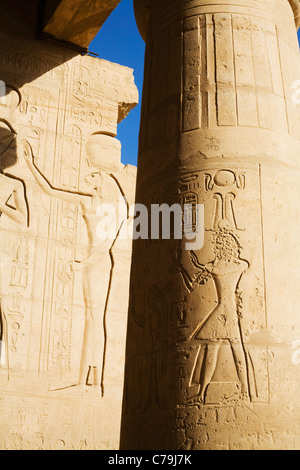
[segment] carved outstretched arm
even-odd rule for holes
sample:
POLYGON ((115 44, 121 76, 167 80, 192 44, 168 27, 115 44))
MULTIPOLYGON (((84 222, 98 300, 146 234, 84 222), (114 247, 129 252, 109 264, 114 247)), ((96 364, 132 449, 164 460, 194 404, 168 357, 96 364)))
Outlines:
POLYGON ((207 269, 206 268, 206 265, 200 264, 196 255, 194 251, 191 251, 190 254, 191 259, 194 266, 203 270, 207 269))
POLYGON ((173 265, 171 269, 171 273, 180 273, 187 288, 190 292, 191 291, 198 286, 201 281, 205 279, 209 276, 210 272, 208 267, 199 263, 198 259, 196 255, 193 251, 190 252, 190 256, 193 264, 198 270, 196 276, 191 277, 187 270, 182 266, 181 261, 181 249, 173 256, 173 265))
POLYGON ((181 251, 179 248, 179 250, 172 254, 172 257, 173 263, 170 269, 170 273, 175 274, 181 274, 181 275, 188 290, 192 290, 192 281, 186 270, 182 267, 181 262, 181 251))
POLYGON ((43 191, 50 196, 69 202, 80 203, 83 197, 91 197, 91 194, 87 194, 75 192, 70 191, 57 188, 54 188, 51 184, 40 171, 37 167, 34 162, 34 158, 31 146, 27 141, 23 141, 23 152, 25 160, 30 170, 36 181, 43 191))

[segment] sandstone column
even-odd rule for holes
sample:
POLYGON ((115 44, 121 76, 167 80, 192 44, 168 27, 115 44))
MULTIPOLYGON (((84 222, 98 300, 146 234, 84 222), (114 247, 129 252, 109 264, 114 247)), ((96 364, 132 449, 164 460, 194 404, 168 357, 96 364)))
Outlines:
POLYGON ((300 446, 299 403, 300 366, 297 359, 300 336, 300 207, 300 123, 295 88, 300 77, 299 49, 294 20, 299 2, 284 0, 190 0, 136 1, 137 20, 147 44, 137 187, 137 202, 144 204, 190 204, 190 230, 194 230, 196 204, 205 204, 205 244, 201 250, 187 250, 186 240, 141 239, 134 242, 121 445, 121 449, 294 449, 300 446))

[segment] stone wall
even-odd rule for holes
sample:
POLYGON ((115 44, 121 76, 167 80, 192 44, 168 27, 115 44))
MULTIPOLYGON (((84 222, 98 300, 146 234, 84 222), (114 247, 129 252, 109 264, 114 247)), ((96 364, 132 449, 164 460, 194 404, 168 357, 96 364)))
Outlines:
POLYGON ((0 159, 1 163, 0 210, 1 294, 0 449, 118 449, 123 380, 124 349, 127 317, 129 274, 131 259, 131 240, 120 238, 120 229, 128 217, 128 205, 134 202, 136 167, 120 164, 121 144, 116 138, 118 124, 137 103, 138 97, 131 69, 88 56, 83 56, 62 45, 34 39, 34 27, 37 22, 37 1, 20 8, 19 2, 10 2, 10 7, 2 3, 0 14, 4 21, 0 38, 0 78, 6 91, 0 102, 0 159), (105 225, 104 203, 116 209, 117 221, 110 224, 110 236, 101 240, 100 224, 105 225))

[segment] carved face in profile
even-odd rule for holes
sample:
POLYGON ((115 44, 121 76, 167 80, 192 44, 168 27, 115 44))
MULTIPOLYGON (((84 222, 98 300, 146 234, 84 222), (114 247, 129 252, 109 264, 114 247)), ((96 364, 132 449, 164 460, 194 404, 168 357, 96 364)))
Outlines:
POLYGON ((85 183, 87 184, 94 190, 98 189, 101 185, 101 176, 100 172, 94 172, 87 174, 84 179, 85 183))
POLYGON ((4 121, 0 121, 0 170, 2 171, 15 165, 17 161, 17 153, 16 134, 9 124, 4 121))
POLYGON ((99 133, 91 135, 86 145, 87 158, 89 162, 93 167, 103 171, 115 171, 120 169, 122 165, 121 162, 121 143, 115 138, 109 135, 99 133))

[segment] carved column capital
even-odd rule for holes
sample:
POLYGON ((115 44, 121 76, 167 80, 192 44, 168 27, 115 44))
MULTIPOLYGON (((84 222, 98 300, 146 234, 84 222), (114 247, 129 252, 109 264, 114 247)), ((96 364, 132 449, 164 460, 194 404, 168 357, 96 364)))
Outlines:
MULTIPOLYGON (((146 33, 147 25, 151 10, 157 0, 134 0, 135 15, 137 23, 140 33, 144 40, 146 39, 146 33)), ((300 26, 300 0, 288 0, 293 10, 295 18, 296 28, 298 29, 300 26)), ((209 0, 207 0, 207 6, 211 3, 216 3, 209 0)), ((223 2, 217 2, 218 4, 223 2)))
POLYGON ((155 0, 134 0, 134 4, 135 14, 137 25, 140 33, 143 39, 146 40, 146 34, 147 24, 149 17, 151 9, 155 2, 155 0))
POLYGON ((300 27, 300 0, 289 0, 289 2, 294 12, 296 25, 297 29, 300 27))

